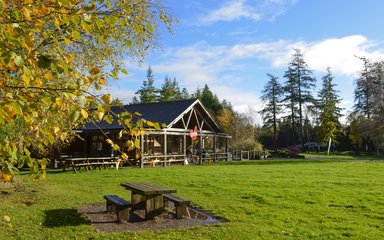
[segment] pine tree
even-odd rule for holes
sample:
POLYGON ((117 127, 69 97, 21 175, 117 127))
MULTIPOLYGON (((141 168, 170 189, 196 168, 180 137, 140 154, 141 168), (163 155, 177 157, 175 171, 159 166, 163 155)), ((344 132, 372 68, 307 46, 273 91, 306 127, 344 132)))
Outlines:
POLYGON ((350 117, 354 123, 356 125, 360 124, 359 128, 361 129, 360 133, 363 135, 361 137, 365 144, 365 148, 370 151, 374 147, 379 149, 384 147, 384 137, 382 137, 384 133, 384 121, 383 123, 384 115, 384 61, 378 61, 374 62, 366 57, 359 57, 363 62, 363 66, 359 77, 356 81, 355 94, 355 100, 354 111, 350 117))
MULTIPOLYGON (((217 114, 222 108, 222 107, 218 98, 217 95, 212 93, 212 92, 207 85, 207 83, 201 91, 201 96, 199 96, 199 98, 204 106, 211 110, 214 114, 217 114)), ((196 93, 197 96, 198 92, 198 90, 196 93)))
POLYGON ((289 104, 291 111, 291 116, 293 132, 294 134, 294 129, 295 123, 296 113, 298 114, 299 124, 299 136, 301 144, 302 149, 304 149, 304 143, 303 120, 303 108, 306 103, 314 103, 314 98, 312 95, 311 90, 315 87, 316 79, 312 75, 312 71, 308 69, 307 64, 304 59, 304 55, 301 53, 300 49, 294 49, 294 54, 292 55, 292 59, 288 64, 288 69, 285 74, 284 77, 288 79, 284 87, 287 94, 285 99, 289 104))
POLYGON ((265 105, 265 106, 260 112, 262 115, 265 127, 269 129, 272 125, 273 130, 273 134, 274 148, 277 152, 277 115, 282 112, 282 107, 280 103, 281 101, 281 97, 283 93, 283 89, 281 85, 278 81, 278 77, 270 74, 266 74, 270 79, 265 86, 262 92, 261 98, 265 105))
POLYGON ((147 80, 144 80, 143 83, 142 87, 135 93, 139 95, 140 102, 139 100, 139 103, 146 103, 157 102, 158 100, 158 95, 157 97, 158 91, 154 86, 154 78, 152 70, 150 66, 149 65, 146 75, 147 80))
POLYGON ((185 87, 181 90, 180 94, 180 98, 183 99, 187 99, 191 98, 191 96, 186 88, 185 87))
POLYGON ((341 113, 342 109, 337 106, 341 101, 337 93, 338 91, 335 90, 336 84, 332 83, 334 78, 329 67, 326 75, 322 77, 322 89, 318 93, 319 98, 317 104, 319 111, 319 124, 317 134, 319 141, 325 143, 331 138, 331 140, 337 143, 337 138, 343 131, 339 119, 342 115, 341 113))
POLYGON ((373 95, 374 87, 374 79, 372 75, 372 63, 370 59, 362 57, 359 58, 363 61, 363 69, 361 70, 359 78, 356 81, 356 86, 354 94, 355 95, 354 102, 355 100, 354 109, 355 113, 364 115, 366 118, 371 119, 372 110, 374 109, 373 95))

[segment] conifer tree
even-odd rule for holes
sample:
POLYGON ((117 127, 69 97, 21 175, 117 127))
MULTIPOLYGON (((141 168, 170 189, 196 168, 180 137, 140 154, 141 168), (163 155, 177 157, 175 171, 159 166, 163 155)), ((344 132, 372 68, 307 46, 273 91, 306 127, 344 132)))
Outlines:
POLYGON ((261 98, 264 103, 264 108, 260 112, 262 115, 264 123, 264 126, 268 128, 273 127, 273 132, 274 148, 277 152, 277 115, 281 113, 282 111, 281 101, 281 97, 283 93, 283 89, 281 85, 278 81, 278 77, 271 74, 266 74, 270 79, 265 86, 262 92, 261 98))
POLYGON ((291 116, 293 132, 294 133, 296 117, 297 115, 299 122, 298 121, 299 129, 299 137, 302 149, 304 149, 304 143, 303 120, 303 108, 305 104, 310 103, 314 103, 314 98, 311 91, 315 86, 316 80, 312 75, 312 71, 308 69, 307 63, 305 62, 304 57, 300 49, 295 49, 291 60, 288 64, 288 69, 284 76, 287 80, 284 87, 286 94, 285 101, 288 102, 291 112, 291 116))
POLYGON ((139 95, 139 103, 148 103, 157 102, 158 98, 158 90, 155 88, 154 83, 154 77, 153 72, 151 68, 151 66, 149 66, 147 70, 146 77, 147 79, 143 81, 143 86, 142 84, 141 88, 135 93, 139 95))
POLYGON ((325 76, 322 77, 322 87, 318 94, 319 100, 318 98, 317 107, 319 110, 319 124, 317 134, 319 142, 327 143, 330 138, 337 143, 337 138, 343 131, 339 119, 342 115, 341 113, 342 109, 337 106, 341 101, 337 93, 338 91, 335 90, 336 84, 332 83, 334 78, 330 69, 331 68, 327 68, 327 72, 325 76))

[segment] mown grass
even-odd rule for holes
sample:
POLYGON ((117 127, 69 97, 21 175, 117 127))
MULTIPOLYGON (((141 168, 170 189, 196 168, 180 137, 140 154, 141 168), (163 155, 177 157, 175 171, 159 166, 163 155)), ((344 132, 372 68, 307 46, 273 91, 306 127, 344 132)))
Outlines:
POLYGON ((358 154, 354 152, 346 151, 344 152, 331 152, 328 156, 327 152, 322 152, 316 153, 314 152, 302 154, 307 158, 311 159, 322 159, 343 160, 384 160, 384 156, 381 152, 380 154, 372 153, 362 152, 358 154))
POLYGON ((70 172, 50 171, 45 181, 36 181, 25 175, 18 176, 14 186, 1 185, 0 203, 0 239, 344 239, 384 239, 384 161, 357 161, 267 160, 259 161, 225 162, 213 165, 136 169, 129 168, 117 170, 111 169, 76 173, 70 172), (76 209, 81 205, 103 202, 103 195, 113 193, 129 199, 130 193, 118 185, 126 181, 150 181, 176 188, 180 196, 191 200, 193 204, 228 220, 229 222, 211 226, 203 226, 190 229, 115 233, 99 233, 86 221, 76 214, 76 209), (5 216, 11 217, 9 222, 2 218, 5 216))

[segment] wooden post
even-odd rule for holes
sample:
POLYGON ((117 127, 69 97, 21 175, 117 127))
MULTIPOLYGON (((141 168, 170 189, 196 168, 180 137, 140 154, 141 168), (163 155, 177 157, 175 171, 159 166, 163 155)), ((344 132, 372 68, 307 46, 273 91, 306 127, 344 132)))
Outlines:
POLYGON ((163 198, 162 194, 158 195, 152 196, 147 196, 146 202, 146 206, 145 219, 148 220, 153 219, 156 217, 160 219, 162 219, 163 205, 163 198))
POLYGON ((202 155, 203 145, 203 138, 200 130, 199 137, 199 164, 202 164, 202 159, 203 153, 202 155))
POLYGON ((183 153, 185 156, 186 158, 187 152, 187 146, 186 139, 186 135, 183 135, 183 153))
MULTIPOLYGON (((87 132, 85 132, 85 136, 84 147, 84 156, 87 157, 88 157, 88 145, 91 144, 87 142, 89 141, 87 132)), ((92 141, 92 140, 93 139, 89 140, 92 141)))
POLYGON ((213 141, 214 142, 213 147, 213 155, 214 153, 213 159, 215 163, 217 160, 217 137, 215 133, 213 141))
POLYGON ((139 193, 137 193, 134 191, 132 191, 131 201, 132 207, 132 211, 136 210, 145 209, 145 200, 146 200, 145 196, 139 193))
POLYGON ((226 139, 225 149, 226 155, 226 161, 230 160, 229 159, 229 155, 228 144, 229 146, 228 141, 229 141, 227 137, 226 139))
POLYGON ((166 167, 167 159, 167 132, 165 132, 164 135, 164 149, 163 147, 164 151, 164 167, 166 167))
POLYGON ((141 146, 140 153, 140 168, 143 168, 143 156, 144 150, 143 152, 144 148, 144 136, 142 135, 140 135, 140 146, 141 144, 140 148, 141 146))

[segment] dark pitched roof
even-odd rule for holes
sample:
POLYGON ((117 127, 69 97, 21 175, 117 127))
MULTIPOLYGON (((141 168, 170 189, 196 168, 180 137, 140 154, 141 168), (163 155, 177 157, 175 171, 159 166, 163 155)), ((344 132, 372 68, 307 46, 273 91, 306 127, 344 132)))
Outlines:
MULTIPOLYGON (((124 105, 123 107, 119 106, 115 106, 111 107, 111 111, 118 114, 124 111, 127 111, 133 114, 136 112, 140 113, 144 119, 159 123, 168 125, 184 112, 188 108, 198 100, 196 99, 189 99, 187 100, 183 100, 164 102, 138 104, 124 105)), ((104 130, 122 129, 122 126, 118 124, 117 120, 115 119, 112 124, 109 124, 104 121, 97 123, 98 127, 93 123, 86 124, 84 128, 78 130, 97 130, 100 128, 104 130)))

